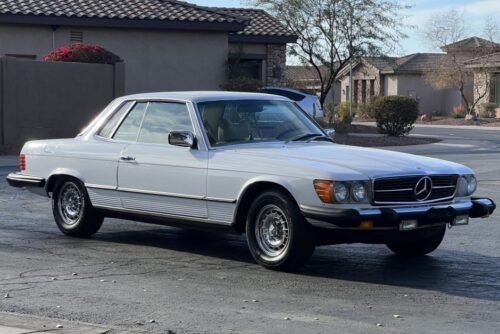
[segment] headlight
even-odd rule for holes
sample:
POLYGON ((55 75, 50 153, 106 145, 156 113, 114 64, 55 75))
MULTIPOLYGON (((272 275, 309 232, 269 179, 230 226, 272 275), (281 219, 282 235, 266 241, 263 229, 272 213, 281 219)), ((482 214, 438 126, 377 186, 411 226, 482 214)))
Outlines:
POLYGON ((368 198, 368 192, 366 187, 364 183, 360 182, 354 182, 351 186, 351 195, 353 200, 357 202, 366 202, 368 198))
POLYGON ((343 203, 347 201, 349 196, 349 189, 347 185, 345 183, 341 182, 337 182, 334 184, 333 191, 333 195, 337 203, 343 203))
POLYGON ((475 192, 477 188, 477 180, 475 176, 471 174, 472 175, 463 175, 459 177, 457 181, 457 185, 456 196, 459 197, 469 196, 475 192))
POLYGON ((469 175, 467 179, 468 183, 468 195, 470 195, 472 194, 476 191, 477 187, 477 180, 475 176, 473 175, 469 175))
POLYGON ((342 181, 322 180, 318 180, 314 180, 314 188, 316 193, 322 202, 331 204, 336 203, 342 204, 347 203, 369 203, 370 189, 367 181, 342 181))

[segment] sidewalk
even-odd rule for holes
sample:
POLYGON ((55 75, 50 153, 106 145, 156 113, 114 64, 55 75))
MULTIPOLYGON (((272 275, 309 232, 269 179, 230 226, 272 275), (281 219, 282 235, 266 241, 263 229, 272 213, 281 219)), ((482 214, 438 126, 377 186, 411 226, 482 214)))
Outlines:
POLYGON ((39 334, 46 333, 69 334, 123 334, 142 333, 140 332, 135 332, 127 331, 115 328, 104 327, 95 325, 68 321, 30 316, 13 313, 0 313, 0 334, 39 334))
MULTIPOLYGON (((441 125, 421 124, 418 123, 413 126, 416 128, 438 128, 459 129, 464 129, 462 130, 473 129, 483 130, 494 131, 500 131, 500 127, 489 127, 485 126, 469 125, 441 125)), ((376 122, 352 122, 352 124, 357 125, 361 125, 376 126, 376 122)))

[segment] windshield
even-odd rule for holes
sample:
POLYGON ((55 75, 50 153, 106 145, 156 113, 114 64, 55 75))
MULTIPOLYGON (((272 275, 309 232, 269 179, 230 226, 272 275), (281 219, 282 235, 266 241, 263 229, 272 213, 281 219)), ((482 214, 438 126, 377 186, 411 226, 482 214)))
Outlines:
POLYGON ((214 101, 198 103, 198 107, 210 144, 215 146, 253 142, 274 141, 288 141, 298 139, 304 139, 316 136, 325 136, 317 125, 313 122, 292 102, 271 100, 227 100, 225 101, 214 101))

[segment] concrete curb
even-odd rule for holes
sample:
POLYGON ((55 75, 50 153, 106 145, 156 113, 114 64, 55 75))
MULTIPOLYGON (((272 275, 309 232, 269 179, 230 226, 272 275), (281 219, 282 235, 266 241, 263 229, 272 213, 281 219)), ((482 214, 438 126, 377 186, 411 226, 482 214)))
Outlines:
POLYGON ((28 334, 47 333, 70 334, 116 334, 120 333, 127 334, 132 334, 145 333, 141 331, 130 331, 124 330, 114 327, 102 326, 85 323, 75 322, 57 319, 46 318, 15 313, 0 313, 0 334, 28 334))
MULTIPOLYGON (((465 130, 470 129, 474 129, 492 131, 500 131, 500 127, 491 127, 472 125, 442 125, 420 124, 415 124, 415 128, 437 128, 458 129, 465 130)), ((363 125, 376 126, 376 122, 352 122, 352 124, 357 125, 363 125)))

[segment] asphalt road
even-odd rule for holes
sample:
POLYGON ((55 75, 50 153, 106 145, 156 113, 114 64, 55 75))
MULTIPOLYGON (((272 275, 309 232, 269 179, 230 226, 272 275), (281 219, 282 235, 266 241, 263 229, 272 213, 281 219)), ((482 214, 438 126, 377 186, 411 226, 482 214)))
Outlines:
MULTIPOLYGON (((195 232, 153 225, 107 219, 101 231, 92 239, 82 240, 61 236, 51 216, 49 200, 7 186, 3 178, 12 168, 0 168, 0 298, 7 293, 12 297, 0 299, 0 311, 13 312, 114 326, 156 333, 243 333, 499 333, 500 322, 500 211, 489 219, 473 221, 470 225, 449 230, 441 247, 430 256, 419 259, 401 259, 393 255, 383 246, 357 245, 328 246, 317 249, 311 261, 299 275, 265 270, 252 261, 243 237, 195 232)), ((400 148, 395 149, 464 163, 476 169, 480 182, 478 194, 489 196, 500 203, 500 131, 416 128, 414 134, 442 136, 445 140, 438 144, 400 148)))

